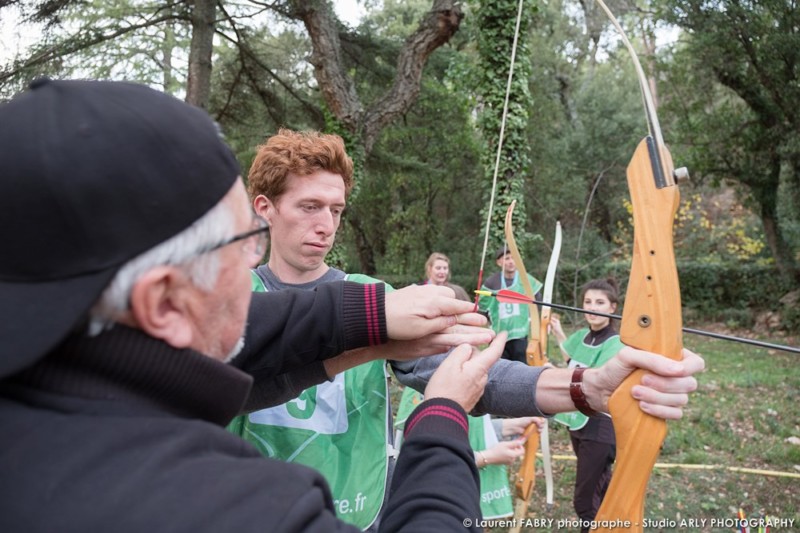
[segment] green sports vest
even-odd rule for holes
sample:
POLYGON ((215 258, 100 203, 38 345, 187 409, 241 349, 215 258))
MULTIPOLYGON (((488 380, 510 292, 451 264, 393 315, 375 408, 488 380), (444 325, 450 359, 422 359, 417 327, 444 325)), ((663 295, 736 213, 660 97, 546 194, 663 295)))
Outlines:
MULTIPOLYGON (((513 507, 512 494, 509 487, 507 465, 488 465, 479 469, 480 487, 480 505, 483 518, 490 519, 505 517, 513 515, 513 507)), ((478 417, 468 416, 469 424, 469 441, 473 450, 484 450, 497 444, 498 440, 489 415, 478 417)), ((405 387, 401 399, 394 427, 403 428, 406 420, 413 410, 423 399, 422 395, 409 387, 405 387)))
MULTIPOLYGON (((501 302, 496 297, 480 296, 479 303, 479 308, 489 314, 492 329, 497 332, 507 331, 509 340, 527 337, 530 331, 530 318, 529 309, 526 304, 516 304, 501 302)), ((534 293, 538 292, 542 287, 542 283, 528 274, 528 278, 534 293)), ((507 288, 515 292, 524 293, 524 288, 520 280, 516 279, 514 283, 507 288)), ((485 285, 481 289, 490 290, 485 285)))
MULTIPOLYGON (((569 368, 579 367, 586 367, 593 368, 601 366, 619 352, 624 346, 618 335, 614 335, 599 345, 593 346, 585 344, 583 340, 590 331, 587 327, 574 333, 564 342, 563 347, 570 358, 569 368)), ((579 411, 564 413, 560 413, 554 416, 554 420, 568 426, 570 430, 578 430, 584 427, 588 421, 588 417, 579 411)))
MULTIPOLYGON (((238 417, 227 428, 254 445, 266 456, 311 467, 322 473, 331 488, 337 516, 341 519, 363 529, 369 527, 377 517, 383 504, 386 488, 390 436, 389 431, 387 378, 384 361, 378 360, 355 367, 337 375, 333 379, 305 390, 295 399, 281 405, 238 417)), ((347 275, 346 280, 362 283, 381 283, 367 275, 347 275)), ((252 272, 253 291, 262 292, 266 290, 260 278, 252 272)))

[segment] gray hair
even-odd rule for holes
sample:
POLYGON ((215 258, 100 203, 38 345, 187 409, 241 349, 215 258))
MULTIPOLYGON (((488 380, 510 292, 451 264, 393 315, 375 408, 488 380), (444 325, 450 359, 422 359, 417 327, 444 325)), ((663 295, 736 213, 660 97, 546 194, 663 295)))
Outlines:
POLYGON ((197 254, 204 246, 222 241, 233 233, 235 220, 230 207, 221 201, 208 212, 185 230, 145 252, 124 264, 90 311, 89 335, 96 335, 111 327, 122 314, 129 309, 131 292, 136 281, 145 273, 156 266, 165 265, 183 265, 192 282, 201 289, 210 290, 216 283, 220 267, 218 254, 212 252, 197 254))

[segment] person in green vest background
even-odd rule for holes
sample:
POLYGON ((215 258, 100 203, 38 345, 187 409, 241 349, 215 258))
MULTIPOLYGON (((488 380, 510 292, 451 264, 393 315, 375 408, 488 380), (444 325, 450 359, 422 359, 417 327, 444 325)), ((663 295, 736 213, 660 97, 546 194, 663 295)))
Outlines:
MULTIPOLYGON (((590 524, 596 515, 611 479, 611 470, 616 454, 614 427, 610 417, 602 414, 590 418, 578 411, 556 415, 553 419, 568 426, 573 449, 577 458, 576 477, 573 504, 578 517, 584 524, 590 524)), ((570 368, 581 367, 599 367, 619 352, 623 345, 611 319, 586 313, 585 318, 588 326, 567 337, 557 316, 551 316, 551 331, 555 336, 570 368)), ((582 309, 609 314, 616 313, 619 299, 616 281, 612 279, 594 279, 582 286, 582 309)), ((588 531, 588 527, 583 527, 582 531, 588 531)))
MULTIPOLYGON (((481 296, 479 300, 480 311, 488 315, 491 325, 495 332, 506 331, 508 336, 502 358, 514 361, 519 361, 527 364, 526 352, 530 327, 530 314, 528 306, 523 304, 504 303, 493 297, 481 296)), ((516 292, 524 293, 524 288, 519 277, 519 272, 511 253, 506 246, 500 246, 495 255, 497 264, 501 270, 488 278, 481 288, 485 290, 496 291, 503 289, 509 289, 516 292)), ((534 292, 538 294, 542 286, 541 282, 528 273, 528 279, 534 292)))
MULTIPOLYGON (((480 507, 484 519, 493 519, 512 516, 514 511, 512 491, 509 485, 509 476, 506 468, 525 453, 524 444, 525 440, 520 437, 527 427, 534 422, 540 428, 545 420, 540 417, 526 417, 499 419, 493 419, 488 415, 468 416, 469 424, 469 441, 474 451, 476 465, 479 469, 480 485, 480 507)), ((398 407, 395 425, 398 436, 397 440, 399 449, 403 426, 410 413, 423 401, 423 395, 409 387, 405 387, 398 407)))

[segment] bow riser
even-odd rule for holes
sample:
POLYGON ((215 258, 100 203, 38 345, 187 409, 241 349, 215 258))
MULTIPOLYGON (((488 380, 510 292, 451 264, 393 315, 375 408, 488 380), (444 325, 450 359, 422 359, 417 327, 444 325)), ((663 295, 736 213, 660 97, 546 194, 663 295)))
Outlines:
POLYGON ((539 331, 540 339, 540 353, 542 354, 543 364, 548 361, 548 351, 547 349, 551 310, 550 308, 544 307, 541 312, 541 319, 539 331))
MULTIPOLYGON (((634 218, 634 250, 620 334, 621 340, 632 347, 661 354, 674 360, 681 360, 682 338, 681 302, 673 249, 673 223, 679 202, 678 188, 663 181, 654 170, 663 165, 664 177, 669 176, 672 184, 672 158, 665 146, 660 148, 661 166, 653 163, 649 136, 639 144, 628 167, 627 173, 634 218)), ((667 432, 666 421, 643 413, 631 394, 632 387, 640 383, 645 371, 639 370, 630 375, 609 399, 609 406, 617 441, 617 460, 610 485, 595 520, 601 521, 631 520, 631 531, 643 531, 644 502, 647 484, 667 432)), ((597 531, 612 531, 600 527, 597 531)))
MULTIPOLYGON (((534 484, 535 476, 535 462, 536 452, 539 447, 540 440, 538 431, 532 431, 525 443, 525 452, 517 476, 515 487, 518 500, 516 512, 525 514, 514 514, 516 518, 521 518, 527 514, 527 508, 534 484), (520 508, 524 505, 524 509, 520 508)), ((538 308, 533 301, 534 296, 533 289, 527 277, 527 273, 514 237, 513 224, 513 212, 516 205, 516 199, 509 206, 506 213, 504 228, 509 251, 513 258, 526 295, 530 299, 527 305, 529 310, 531 325, 539 322, 538 308)), ((542 357, 539 344, 538 329, 530 328, 530 333, 526 351, 526 357, 529 365, 536 366, 537 361, 541 361, 542 357)))
MULTIPOLYGON (((547 361, 546 357, 541 349, 539 338, 535 339, 531 339, 528 344, 526 351, 527 362, 529 366, 543 366, 547 361)), ((534 318, 538 318, 538 311, 536 316, 532 316, 532 322, 534 318)), ((540 329, 535 327, 531 330, 541 331, 540 329)))
MULTIPOLYGON (((621 338, 627 345, 661 354, 676 360, 681 360, 682 340, 682 327, 680 290, 673 248, 673 222, 679 206, 680 196, 678 186, 656 187, 645 138, 639 145, 628 167, 628 182, 633 208, 634 230, 633 256, 620 333, 621 338)), ((662 148, 662 157, 672 167, 669 152, 662 148)))
POLYGON ((525 507, 525 512, 522 516, 526 515, 529 502, 535 482, 535 469, 536 453, 540 444, 540 438, 538 430, 532 431, 525 443, 525 452, 517 476, 515 485, 517 498, 523 502, 525 507))

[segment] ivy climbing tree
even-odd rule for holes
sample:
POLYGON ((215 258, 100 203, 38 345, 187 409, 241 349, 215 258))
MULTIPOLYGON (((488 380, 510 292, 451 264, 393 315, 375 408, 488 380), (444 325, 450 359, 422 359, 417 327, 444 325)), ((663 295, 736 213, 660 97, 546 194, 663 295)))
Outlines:
MULTIPOLYGON (((483 141, 482 160, 485 174, 482 219, 487 219, 501 127, 519 7, 518 0, 494 0, 481 2, 476 8, 477 18, 478 67, 477 92, 479 96, 479 111, 478 126, 483 141)), ((502 148, 499 159, 496 194, 491 216, 490 233, 490 251, 504 242, 503 229, 505 212, 513 200, 518 200, 514 215, 514 227, 524 229, 525 214, 524 183, 529 171, 530 155, 527 142, 528 110, 531 104, 528 82, 530 75, 530 52, 528 43, 529 25, 536 8, 530 0, 522 0, 523 4, 521 13, 513 76, 511 82, 502 148)), ((517 239, 523 249, 533 240, 530 235, 519 233, 517 239)))

